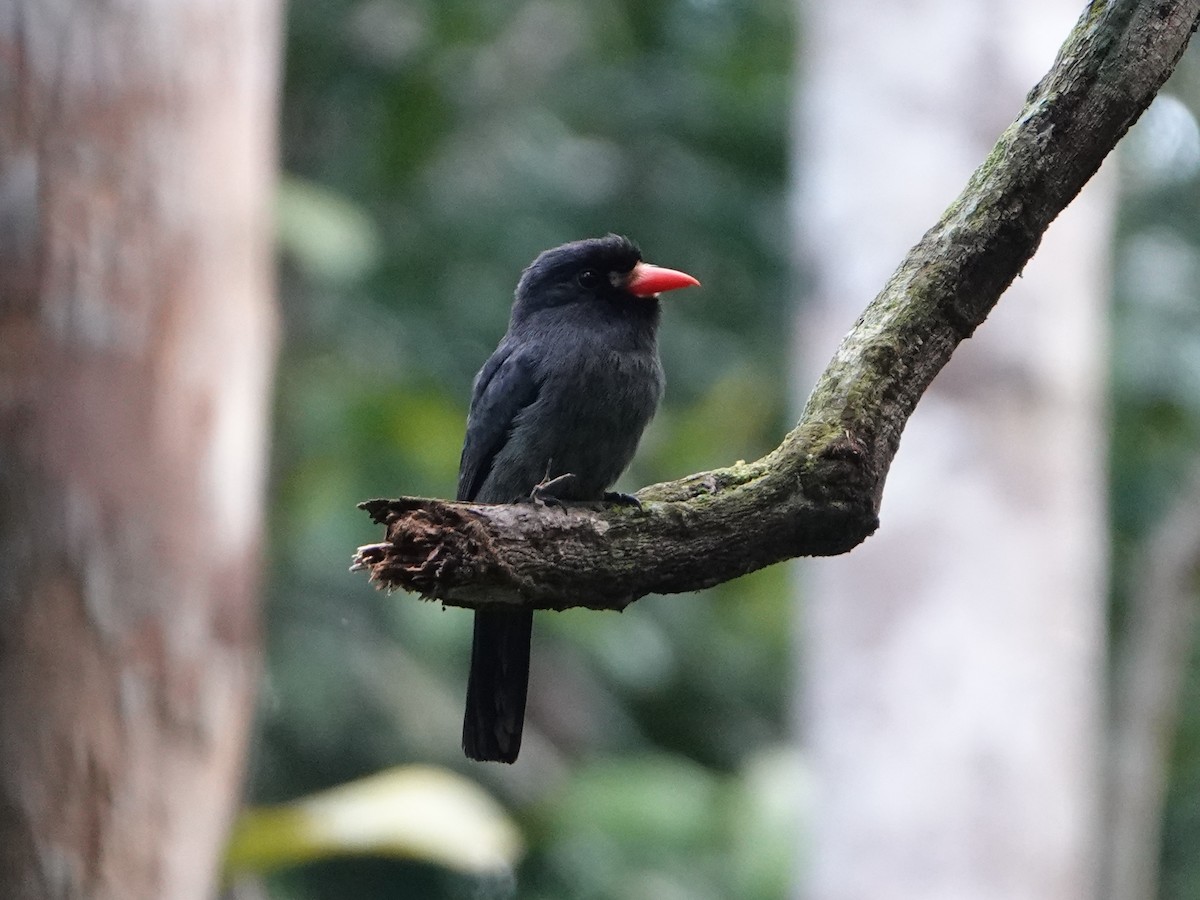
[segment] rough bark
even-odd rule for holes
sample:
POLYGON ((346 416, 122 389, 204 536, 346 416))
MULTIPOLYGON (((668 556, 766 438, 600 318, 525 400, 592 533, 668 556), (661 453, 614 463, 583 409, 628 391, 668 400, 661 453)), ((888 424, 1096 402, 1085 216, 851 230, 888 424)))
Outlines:
POLYGON ((0 5, 0 886, 14 900, 200 898, 211 895, 226 826, 236 802, 257 669, 256 591, 268 391, 275 329, 270 246, 278 12, 274 0, 93 3, 82 0, 16 0, 0 5))
POLYGON ((455 605, 515 604, 554 609, 565 595, 595 606, 620 608, 643 595, 696 590, 794 556, 838 554, 849 550, 875 531, 881 490, 905 424, 922 394, 961 341, 972 334, 1034 253, 1047 226, 1075 196, 1166 80, 1196 27, 1200 1, 1115 0, 1090 4, 1063 46, 1052 69, 1030 93, 1025 106, 955 201, 908 255, 845 339, 816 385, 798 424, 775 451, 759 460, 642 489, 643 508, 568 510, 487 506, 408 498, 364 504, 373 517, 387 526, 386 541, 361 548, 354 560, 379 586, 404 588, 455 605))

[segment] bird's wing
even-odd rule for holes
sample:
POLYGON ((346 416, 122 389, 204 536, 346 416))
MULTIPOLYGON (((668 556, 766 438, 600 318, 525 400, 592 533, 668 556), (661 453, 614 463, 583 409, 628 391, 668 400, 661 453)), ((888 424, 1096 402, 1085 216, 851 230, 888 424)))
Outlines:
POLYGON ((474 500, 491 470, 494 459, 509 438, 517 415, 536 400, 539 386, 530 356, 503 341, 478 374, 475 381, 460 465, 457 495, 458 500, 474 500))

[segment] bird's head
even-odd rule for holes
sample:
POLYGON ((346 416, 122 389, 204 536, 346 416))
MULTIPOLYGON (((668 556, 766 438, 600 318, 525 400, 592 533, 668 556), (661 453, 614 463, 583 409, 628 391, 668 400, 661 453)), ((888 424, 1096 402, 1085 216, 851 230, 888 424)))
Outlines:
POLYGON ((513 319, 518 319, 540 310, 582 304, 622 311, 654 313, 659 293, 689 286, 699 286, 698 280, 683 272, 651 265, 643 261, 638 247, 628 238, 611 234, 605 237, 571 242, 543 252, 525 269, 517 288, 513 319))

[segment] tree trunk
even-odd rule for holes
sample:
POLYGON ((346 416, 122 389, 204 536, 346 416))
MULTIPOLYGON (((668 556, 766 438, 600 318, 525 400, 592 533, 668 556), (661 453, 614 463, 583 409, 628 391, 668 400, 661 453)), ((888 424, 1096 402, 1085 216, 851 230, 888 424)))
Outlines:
MULTIPOLYGON (((992 316, 931 385, 906 431, 882 501, 880 532, 849 556, 805 565, 802 640, 803 723, 816 785, 803 894, 817 900, 913 900, 995 898, 1042 900, 1092 897, 1105 585, 1103 361, 1111 186, 1102 175, 1049 230, 1040 251, 992 316)), ((935 0, 899 5, 873 0, 804 4, 806 41, 796 164, 802 256, 816 289, 799 322, 798 347, 807 369, 798 388, 801 397, 858 311, 983 157, 1046 67, 1080 11, 1078 2, 1035 0, 998 5, 987 0, 935 0)))
POLYGON ((1105 823, 1101 900, 1152 900, 1159 896, 1159 859, 1163 849, 1162 828, 1172 748, 1177 733, 1185 686, 1195 642, 1200 565, 1200 466, 1196 466, 1173 504, 1147 538, 1131 575, 1125 626, 1114 646, 1115 657, 1105 823))
POLYGON ((0 880, 5 898, 149 899, 205 897, 215 888, 215 866, 237 795, 257 669, 257 589, 268 392, 275 329, 270 244, 278 22, 273 0, 92 3, 81 0, 13 0, 0 9, 0 880))

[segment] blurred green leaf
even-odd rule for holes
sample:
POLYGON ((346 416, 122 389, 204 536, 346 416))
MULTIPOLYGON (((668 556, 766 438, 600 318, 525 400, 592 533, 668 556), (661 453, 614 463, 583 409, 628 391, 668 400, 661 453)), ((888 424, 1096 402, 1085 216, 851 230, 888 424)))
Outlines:
POLYGON ((772 748, 752 758, 737 777, 726 822, 730 845, 731 876, 735 887, 735 895, 743 900, 786 897, 797 873, 796 859, 802 855, 801 825, 808 813, 808 793, 807 772, 800 754, 793 748, 772 748))
POLYGON ((580 767, 562 794, 556 799, 553 828, 569 832, 605 832, 632 847, 693 846, 712 835, 713 815, 722 785, 714 774, 685 760, 664 755, 644 755, 636 758, 605 760, 580 767))
POLYGON ((280 248, 310 277, 330 283, 344 283, 363 277, 378 260, 381 248, 378 231, 366 212, 347 198, 330 189, 294 176, 284 175, 277 188, 277 231, 280 248))

